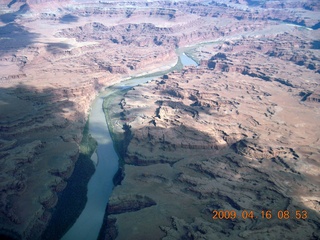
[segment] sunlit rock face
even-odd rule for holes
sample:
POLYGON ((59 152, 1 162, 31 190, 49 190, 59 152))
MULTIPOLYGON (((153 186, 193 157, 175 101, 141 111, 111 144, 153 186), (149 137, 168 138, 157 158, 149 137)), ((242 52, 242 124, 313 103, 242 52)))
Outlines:
POLYGON ((296 28, 284 33, 277 27, 258 36, 251 36, 240 38, 228 38, 220 43, 196 46, 188 52, 201 63, 199 67, 186 67, 180 72, 171 73, 149 83, 136 87, 119 98, 119 104, 111 104, 113 111, 120 115, 124 129, 115 127, 116 131, 124 135, 126 150, 124 154, 124 172, 125 176, 120 185, 115 188, 112 198, 140 193, 153 199, 157 204, 140 210, 124 210, 119 214, 107 209, 105 223, 105 235, 107 239, 125 239, 129 237, 138 238, 155 236, 159 239, 202 238, 244 238, 248 236, 278 238, 294 238, 298 236, 294 229, 298 229, 310 238, 318 237, 319 209, 318 150, 319 123, 315 120, 319 117, 318 95, 319 89, 319 57, 314 36, 318 33, 309 29, 296 28), (236 221, 213 219, 213 210, 235 211, 238 217, 236 221), (301 211, 308 215, 309 221, 292 221, 284 223, 281 215, 284 208, 292 218, 299 218, 301 211), (248 210, 254 212, 254 219, 248 229, 248 221, 241 216, 248 210), (273 222, 266 220, 260 209, 271 209, 273 222))
MULTIPOLYGON (((112 197, 141 193, 155 200, 156 205, 137 211, 132 204, 133 210, 125 208, 120 213, 107 209, 106 230, 116 233, 119 239, 124 239, 134 233, 134 237, 145 236, 152 232, 159 238, 165 239, 188 236, 224 238, 226 234, 235 238, 248 236, 295 237, 297 233, 292 229, 299 229, 311 237, 316 236, 317 222, 319 222, 318 175, 318 147, 317 140, 319 135, 317 119, 320 113, 316 93, 311 94, 305 102, 299 94, 302 89, 310 89, 312 85, 317 85, 317 73, 313 72, 309 82, 301 86, 297 76, 291 78, 292 86, 278 81, 276 68, 274 73, 268 73, 268 54, 260 52, 255 58, 251 68, 259 68, 260 75, 251 76, 240 71, 243 60, 250 57, 250 53, 242 48, 241 53, 226 52, 228 60, 224 62, 229 68, 229 72, 219 68, 199 67, 186 68, 180 73, 172 73, 150 83, 139 86, 127 92, 121 100, 122 121, 128 128, 124 133, 127 147, 124 157, 125 164, 124 168, 125 176, 120 185, 115 188, 112 197), (288 210, 292 214, 298 214, 305 208, 311 222, 301 221, 292 221, 284 226, 276 214, 282 209, 288 210), (239 218, 234 221, 213 220, 212 210, 235 210, 239 218), (253 228, 247 229, 248 222, 241 217, 242 212, 249 209, 255 213, 253 228), (270 209, 275 215, 272 223, 262 219, 261 209, 270 209), (136 222, 134 226, 128 224, 128 220, 136 222), (144 231, 144 226, 148 226, 151 231, 144 231), (156 215, 157 219, 150 220, 156 215), (261 76, 269 78, 264 80, 261 76)), ((290 62, 288 67, 293 75, 299 74, 301 68, 290 62)), ((205 48, 214 52, 221 47, 209 47, 205 48)), ((306 73, 311 71, 304 67, 306 73)))
POLYGON ((51 219, 72 175, 79 155, 79 147, 92 102, 100 90, 125 78, 169 68, 177 62, 176 48, 181 48, 200 63, 200 67, 186 67, 180 72, 172 72, 148 84, 135 87, 112 104, 114 124, 114 130, 124 141, 122 156, 124 164, 121 185, 116 187, 110 201, 101 235, 118 239, 222 238, 229 236, 235 239, 241 237, 296 238, 295 229, 304 238, 319 238, 319 125, 319 2, 314 0, 302 1, 190 1, 76 1, 28 0, 24 1, 1 1, 0 8, 0 234, 16 239, 41 239, 51 219), (213 209, 235 210, 240 217, 243 210, 252 210, 261 218, 261 209, 271 210, 275 213, 272 221, 239 219, 232 221, 212 220, 213 209), (308 213, 308 221, 299 219, 287 221, 276 218, 277 211, 287 209, 294 215, 304 208, 308 213))

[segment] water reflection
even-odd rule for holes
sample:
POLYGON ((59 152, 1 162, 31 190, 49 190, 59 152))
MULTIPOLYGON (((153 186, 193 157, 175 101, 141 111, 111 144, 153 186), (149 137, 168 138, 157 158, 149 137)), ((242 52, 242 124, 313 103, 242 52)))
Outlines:
POLYGON ((196 62, 191 58, 189 57, 184 53, 180 55, 180 59, 181 63, 185 66, 198 66, 197 62, 196 62))

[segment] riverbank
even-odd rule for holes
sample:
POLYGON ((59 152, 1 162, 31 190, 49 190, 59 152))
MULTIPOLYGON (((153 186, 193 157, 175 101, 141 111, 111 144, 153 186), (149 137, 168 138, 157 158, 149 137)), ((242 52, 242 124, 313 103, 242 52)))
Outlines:
MULTIPOLYGON (((197 62, 192 59, 187 55, 182 52, 180 52, 177 63, 171 68, 167 70, 145 75, 122 82, 117 85, 121 90, 114 92, 104 99, 103 108, 109 131, 113 141, 113 145, 119 157, 119 168, 113 179, 114 185, 120 185, 125 176, 125 162, 124 160, 127 148, 131 140, 131 133, 130 126, 123 123, 128 119, 123 118, 122 111, 125 104, 124 97, 126 93, 133 88, 156 78, 160 78, 169 73, 175 71, 181 71, 184 66, 189 65, 197 65, 197 62)), ((117 234, 117 228, 114 226, 115 222, 108 218, 108 204, 106 208, 102 226, 100 230, 99 237, 98 239, 114 239, 117 234)))
MULTIPOLYGON (((163 67, 165 70, 156 71, 152 73, 147 73, 144 75, 138 75, 114 85, 113 88, 119 87, 123 90, 111 92, 108 96, 104 98, 103 105, 103 110, 105 115, 105 119, 111 136, 114 148, 118 155, 119 159, 119 168, 114 178, 114 184, 116 185, 120 184, 122 179, 124 176, 124 158, 125 150, 127 146, 129 139, 124 139, 129 136, 124 134, 127 129, 122 129, 122 125, 119 126, 119 121, 123 120, 119 112, 110 112, 110 109, 114 110, 116 106, 112 106, 113 104, 117 105, 125 94, 128 91, 134 86, 151 80, 155 78, 160 77, 170 72, 177 71, 181 71, 184 65, 181 59, 183 57, 183 52, 178 49, 176 51, 178 57, 177 62, 173 65, 167 65, 163 67)), ((186 61, 185 64, 189 63, 194 64, 198 63, 186 54, 186 58, 190 58, 192 60, 190 62, 186 61)))
POLYGON ((89 133, 89 120, 88 120, 83 131, 83 136, 82 140, 80 144, 80 152, 74 168, 73 173, 67 181, 67 185, 65 189, 59 195, 59 200, 57 204, 53 210, 52 208, 52 216, 48 226, 40 239, 60 239, 76 221, 85 207, 87 200, 88 183, 95 171, 95 167, 91 159, 91 157, 95 150, 97 146, 97 142, 89 133))
MULTIPOLYGON (((315 207, 307 210, 314 222, 289 223, 290 228, 281 226, 278 221, 262 226, 263 231, 254 227, 248 232, 247 224, 242 221, 235 222, 235 228, 230 228, 226 222, 212 220, 212 212, 216 209, 231 209, 241 216, 241 210, 251 206, 253 212, 257 213, 265 206, 275 209, 304 209, 310 201, 302 203, 298 196, 283 187, 283 181, 279 181, 279 176, 302 191, 309 186, 309 180, 300 181, 304 169, 296 164, 305 158, 306 154, 298 149, 306 149, 300 140, 302 132, 298 132, 297 122, 307 122, 302 128, 309 131, 316 128, 317 108, 303 107, 298 102, 301 89, 289 88, 284 83, 282 87, 276 80, 259 78, 255 75, 251 76, 242 70, 244 59, 262 60, 252 62, 260 65, 248 65, 248 69, 262 69, 263 76, 273 76, 265 66, 271 59, 265 54, 257 54, 249 50, 253 44, 245 41, 233 44, 234 52, 219 53, 221 46, 213 46, 206 51, 203 60, 210 59, 214 64, 212 69, 203 64, 197 68, 186 68, 181 72, 171 73, 161 79, 134 87, 121 98, 113 103, 109 110, 124 121, 115 122, 115 126, 126 126, 130 140, 125 156, 125 176, 120 185, 114 189, 110 198, 99 239, 182 239, 187 237, 206 238, 210 239, 253 235, 257 238, 264 237, 267 229, 273 229, 271 236, 275 239, 283 234, 290 237, 296 236, 296 232, 290 229, 300 229, 303 233, 306 228, 310 237, 315 236, 313 232, 316 227, 315 207), (296 115, 306 113, 307 119, 298 119, 291 114, 293 109, 296 115), (237 46, 247 48, 240 55, 237 46), (293 129, 289 131, 281 129, 283 127, 293 129), (148 204, 140 199, 149 199, 148 204)), ((310 144, 314 144, 316 133, 311 135, 310 144)), ((297 74, 302 68, 296 67, 292 72, 297 74)), ((266 53, 266 49, 260 49, 260 53, 266 53)), ((300 81, 296 78, 296 85, 300 81)), ((270 42, 274 41, 271 35, 270 42)), ((303 176, 308 177, 309 172, 303 176)))
POLYGON ((97 141, 98 145, 96 151, 98 158, 98 162, 95 171, 88 184, 87 201, 85 207, 73 226, 69 230, 63 237, 64 240, 83 239, 96 239, 103 219, 105 206, 111 193, 113 186, 112 179, 118 168, 118 158, 113 148, 112 141, 107 128, 104 115, 102 109, 103 98, 107 93, 103 92, 97 97, 92 105, 89 124, 89 132, 93 138, 97 141))
MULTIPOLYGON (((169 65, 163 67, 168 69, 152 72, 154 73, 147 73, 143 75, 138 75, 129 79, 124 80, 119 83, 112 86, 113 87, 117 87, 124 88, 120 91, 111 93, 107 96, 109 97, 104 98, 103 105, 103 109, 110 134, 115 148, 120 160, 120 166, 122 166, 123 150, 123 138, 114 130, 115 126, 114 124, 119 122, 113 120, 110 114, 109 109, 115 109, 111 107, 110 108, 110 104, 120 102, 123 95, 135 85, 149 81, 155 78, 160 77, 170 72, 177 71, 181 71, 184 66, 181 60, 182 54, 185 53, 177 48, 176 52, 178 56, 177 62, 173 66, 169 65), (134 84, 128 84, 134 80, 137 82, 134 84)), ((197 65, 198 61, 190 54, 185 54, 186 58, 188 58, 192 61, 185 61, 185 65, 191 64, 192 65, 197 65)), ((118 116, 119 113, 115 113, 114 119, 121 119, 121 116, 118 116)), ((192 47, 194 48, 197 46, 195 45, 192 47)))
MULTIPOLYGON (((103 102, 103 98, 112 94, 113 91, 118 91, 119 85, 126 85, 128 81, 120 81, 119 83, 108 86, 109 90, 102 91, 100 93, 92 104, 90 115, 90 123, 85 127, 84 140, 86 132, 97 141, 98 145, 96 151, 90 151, 91 161, 96 166, 96 170, 87 184, 88 185, 87 198, 83 201, 79 201, 88 203, 84 206, 81 206, 81 216, 77 215, 76 220, 72 220, 73 225, 65 234, 62 239, 93 239, 97 238, 104 214, 105 207, 114 185, 113 178, 119 168, 118 163, 118 156, 114 150, 114 145, 109 133, 109 131, 104 112, 102 110, 103 102), (105 173, 107 169, 108 174, 105 173)), ((89 152, 87 151, 92 148, 89 146, 81 146, 82 151, 89 152)), ((166 68, 171 69, 173 65, 169 64, 161 68, 166 68)), ((136 81, 136 77, 130 80, 136 81)), ((54 226, 49 228, 54 230, 54 226)), ((173 66, 177 66, 176 62, 173 66)), ((70 227, 71 223, 67 226, 70 227)), ((59 216, 58 213, 55 215, 59 216)))

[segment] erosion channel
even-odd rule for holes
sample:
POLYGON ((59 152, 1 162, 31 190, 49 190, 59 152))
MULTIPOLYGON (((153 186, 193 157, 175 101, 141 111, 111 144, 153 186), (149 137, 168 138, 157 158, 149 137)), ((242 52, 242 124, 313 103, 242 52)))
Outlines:
POLYGON ((189 57, 184 53, 179 55, 178 63, 175 66, 164 72, 157 72, 153 74, 135 78, 134 77, 109 87, 104 90, 106 91, 101 92, 94 102, 91 109, 89 125, 89 131, 93 138, 97 141, 98 145, 95 153, 91 158, 95 162, 96 168, 95 172, 88 184, 87 202, 85 207, 81 214, 75 223, 65 235, 62 239, 67 240, 77 239, 80 240, 97 239, 104 215, 105 209, 113 188, 113 178, 118 169, 118 159, 108 127, 106 123, 106 118, 103 109, 103 103, 104 99, 108 100, 139 84, 146 82, 174 70, 181 70, 184 66, 197 65, 195 61, 189 57))

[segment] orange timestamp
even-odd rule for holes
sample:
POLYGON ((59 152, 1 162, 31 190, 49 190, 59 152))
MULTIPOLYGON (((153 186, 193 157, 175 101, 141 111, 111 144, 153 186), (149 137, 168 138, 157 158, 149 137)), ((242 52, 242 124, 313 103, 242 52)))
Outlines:
POLYGON ((238 212, 234 210, 213 210, 212 213, 213 214, 212 219, 221 219, 219 220, 225 219, 229 219, 233 220, 238 218, 239 219, 265 219, 269 220, 273 218, 281 219, 285 220, 292 219, 300 219, 304 220, 308 218, 308 212, 305 210, 294 210, 296 211, 282 210, 275 211, 267 210, 263 210, 259 213, 255 213, 254 211, 250 210, 243 210, 239 212, 238 212))

